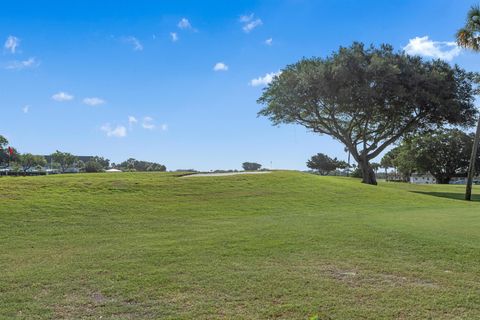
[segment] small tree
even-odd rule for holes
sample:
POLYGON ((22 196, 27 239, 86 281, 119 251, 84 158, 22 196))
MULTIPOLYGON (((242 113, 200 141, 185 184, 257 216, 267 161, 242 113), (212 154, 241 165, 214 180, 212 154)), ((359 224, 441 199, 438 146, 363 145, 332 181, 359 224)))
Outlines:
POLYGON ((76 163, 77 159, 73 154, 61 152, 57 150, 56 152, 51 155, 53 162, 57 163, 60 167, 62 173, 64 173, 67 169, 71 167, 76 163))
POLYGON ((30 169, 38 166, 38 167, 42 167, 46 166, 47 162, 43 156, 35 155, 34 155, 30 153, 25 153, 27 154, 21 154, 19 155, 17 160, 18 164, 22 167, 23 172, 26 172, 30 169))
POLYGON ((262 167, 261 164, 256 163, 252 162, 245 162, 242 164, 242 168, 246 171, 255 171, 259 170, 262 167))
POLYGON ((96 161, 94 161, 90 160, 92 161, 87 161, 85 164, 85 172, 90 173, 100 172, 104 171, 102 164, 96 161))
POLYGON ((0 137, 0 166, 3 166, 8 165, 9 157, 8 150, 6 149, 8 144, 8 140, 4 137, 1 134, 0 137))
POLYGON ((89 160, 92 161, 93 161, 99 164, 102 168, 103 169, 108 169, 110 165, 110 160, 99 156, 96 156, 89 160))
POLYGON ((331 171, 335 171, 337 169, 344 169, 348 167, 348 165, 346 162, 338 160, 337 158, 332 159, 327 154, 319 153, 311 157, 307 162, 307 167, 313 170, 317 170, 321 175, 328 175, 331 171))
POLYGON ((402 177, 403 181, 408 182, 413 172, 418 171, 422 171, 417 164, 414 153, 416 151, 411 149, 415 147, 413 146, 409 139, 406 139, 403 143, 392 150, 392 162, 394 167, 402 177))
POLYGON ((80 172, 84 172, 85 170, 85 162, 81 160, 77 160, 74 165, 80 172))

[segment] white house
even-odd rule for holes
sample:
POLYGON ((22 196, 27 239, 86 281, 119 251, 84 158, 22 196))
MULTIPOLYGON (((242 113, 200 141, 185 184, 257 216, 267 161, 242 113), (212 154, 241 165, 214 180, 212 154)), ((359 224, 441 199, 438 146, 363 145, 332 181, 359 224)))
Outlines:
POLYGON ((410 183, 417 184, 434 184, 436 183, 436 179, 430 174, 421 174, 413 173, 410 178, 410 183))

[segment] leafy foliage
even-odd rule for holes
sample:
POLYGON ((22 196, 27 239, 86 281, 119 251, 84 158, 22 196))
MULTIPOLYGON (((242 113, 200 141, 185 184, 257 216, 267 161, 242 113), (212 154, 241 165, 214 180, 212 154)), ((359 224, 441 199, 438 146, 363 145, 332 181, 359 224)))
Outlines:
POLYGON ((43 167, 46 165, 46 161, 44 157, 39 155, 34 155, 30 153, 25 153, 27 154, 21 154, 19 155, 17 160, 18 164, 22 167, 23 172, 27 172, 30 169, 39 166, 39 167, 43 167))
POLYGON ((478 5, 472 7, 467 14, 467 20, 465 26, 457 32, 456 36, 458 44, 463 47, 471 49, 475 51, 480 51, 480 8, 478 5))
POLYGON ((360 43, 355 43, 349 47, 341 47, 339 51, 325 58, 304 59, 285 68, 280 75, 275 77, 257 101, 265 106, 258 114, 268 117, 274 125, 285 123, 293 123, 302 125, 316 133, 328 135, 341 142, 346 146, 363 171, 363 182, 376 184, 375 176, 369 162, 376 157, 390 145, 408 133, 432 128, 442 124, 471 125, 476 112, 474 105, 474 74, 439 60, 425 61, 420 57, 394 52, 390 45, 383 45, 379 47, 366 47, 360 43))
POLYGON ((69 153, 57 151, 51 155, 53 162, 57 163, 59 166, 62 172, 65 172, 68 168, 73 166, 76 162, 77 161, 77 157, 69 153))
POLYGON ((166 171, 166 166, 158 163, 153 162, 143 161, 137 160, 133 158, 129 158, 129 159, 115 166, 115 168, 120 169, 124 171, 158 171, 162 172, 166 171))
POLYGON ((100 172, 104 171, 104 168, 101 163, 93 160, 91 160, 86 162, 84 168, 85 172, 90 173, 100 172))
POLYGON ((347 163, 336 158, 332 159, 327 154, 319 153, 311 157, 307 162, 307 167, 311 169, 316 170, 322 175, 328 175, 332 171, 339 169, 343 169, 348 167, 347 163))
POLYGON ((262 165, 257 163, 251 162, 245 162, 242 164, 242 168, 246 171, 255 171, 259 170, 262 166, 262 165))
POLYGON ((385 163, 388 159, 393 167, 397 168, 407 181, 412 172, 425 173, 430 173, 435 177, 438 183, 448 183, 453 176, 460 175, 465 175, 468 169, 469 159, 473 142, 473 136, 465 133, 457 129, 440 129, 432 132, 414 136, 408 139, 385 155, 385 163))

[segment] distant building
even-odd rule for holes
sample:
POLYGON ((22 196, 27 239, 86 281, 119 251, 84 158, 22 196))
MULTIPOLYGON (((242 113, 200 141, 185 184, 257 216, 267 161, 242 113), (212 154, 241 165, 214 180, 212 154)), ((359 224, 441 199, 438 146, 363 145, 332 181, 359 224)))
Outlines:
POLYGON ((410 178, 410 183, 417 184, 436 184, 436 180, 435 177, 430 174, 423 174, 413 173, 410 178))

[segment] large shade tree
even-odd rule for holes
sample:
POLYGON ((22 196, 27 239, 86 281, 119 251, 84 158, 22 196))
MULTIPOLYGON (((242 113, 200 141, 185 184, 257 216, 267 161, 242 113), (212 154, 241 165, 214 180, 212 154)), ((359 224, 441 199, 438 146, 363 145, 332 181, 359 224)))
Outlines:
MULTIPOLYGON (((469 10, 467 14, 467 18, 465 26, 458 31, 456 35, 457 43, 461 46, 472 50, 480 53, 480 6, 474 6, 469 10)), ((480 119, 479 117, 476 133, 472 150, 470 157, 466 190, 465 199, 467 200, 471 200, 471 193, 474 171, 478 145, 480 141, 480 119)))
POLYGON ((364 47, 362 43, 355 43, 348 47, 342 47, 336 52, 325 58, 304 59, 286 67, 267 87, 257 102, 265 106, 258 115, 266 116, 276 125, 283 123, 302 125, 316 133, 328 135, 341 142, 347 147, 361 169, 364 183, 376 184, 376 178, 370 162, 389 146, 407 133, 446 124, 463 125, 471 125, 475 115, 473 79, 475 75, 460 68, 439 60, 425 61, 420 57, 407 55, 402 52, 395 52, 390 45, 364 47))

